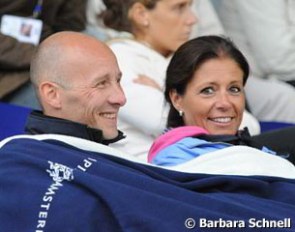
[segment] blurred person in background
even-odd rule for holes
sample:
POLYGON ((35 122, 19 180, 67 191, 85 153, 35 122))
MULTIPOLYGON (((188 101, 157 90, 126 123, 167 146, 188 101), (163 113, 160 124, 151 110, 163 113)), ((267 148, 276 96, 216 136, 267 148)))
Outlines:
POLYGON ((0 2, 1 27, 0 36, 0 100, 6 102, 34 108, 40 108, 39 104, 34 94, 33 88, 29 82, 29 68, 31 59, 34 52, 39 43, 49 36, 56 32, 63 31, 81 31, 85 29, 86 19, 86 2, 83 0, 36 0, 32 1, 20 0, 4 0, 0 2), (31 32, 25 36, 21 33, 21 26, 26 24, 31 27, 31 32))

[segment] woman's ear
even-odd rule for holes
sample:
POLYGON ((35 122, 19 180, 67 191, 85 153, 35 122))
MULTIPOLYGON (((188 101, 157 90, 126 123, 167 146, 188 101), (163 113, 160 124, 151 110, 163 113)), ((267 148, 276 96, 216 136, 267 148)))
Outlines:
POLYGON ((129 19, 134 22, 137 26, 142 27, 148 27, 150 22, 149 21, 149 13, 148 15, 149 10, 141 3, 139 2, 135 2, 129 10, 128 15, 129 19))
POLYGON ((60 88, 57 84, 52 82, 47 81, 40 84, 39 89, 40 99, 43 103, 44 104, 53 108, 57 109, 61 108, 61 101, 60 88))
POLYGON ((178 95, 177 91, 174 89, 169 92, 170 101, 171 99, 172 104, 176 110, 181 111, 182 111, 182 97, 179 93, 178 95))

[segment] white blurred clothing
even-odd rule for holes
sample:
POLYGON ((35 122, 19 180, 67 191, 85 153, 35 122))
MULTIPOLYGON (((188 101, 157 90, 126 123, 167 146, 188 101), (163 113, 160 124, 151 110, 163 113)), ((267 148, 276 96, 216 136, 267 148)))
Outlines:
POLYGON ((275 78, 284 81, 295 80, 295 0, 238 0, 232 1, 224 0, 220 0, 218 11, 222 22, 228 34, 230 35, 245 54, 250 63, 254 75, 261 78, 275 78))
POLYGON ((122 79, 121 84, 126 96, 127 102, 119 111, 119 121, 118 125, 119 129, 123 131, 127 138, 117 144, 119 149, 138 157, 147 160, 147 153, 154 139, 162 133, 166 125, 168 110, 168 105, 165 105, 165 101, 163 92, 151 87, 132 82, 140 75, 145 75, 151 78, 163 87, 164 83, 166 69, 170 59, 163 56, 143 44, 131 39, 118 39, 109 42, 108 44, 115 54, 122 73, 122 79))

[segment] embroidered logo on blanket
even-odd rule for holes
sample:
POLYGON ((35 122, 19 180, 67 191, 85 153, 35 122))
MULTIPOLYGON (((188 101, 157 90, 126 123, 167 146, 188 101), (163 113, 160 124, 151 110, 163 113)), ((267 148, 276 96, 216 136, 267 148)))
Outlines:
MULTIPOLYGON (((64 185, 63 181, 70 181, 74 180, 74 169, 68 167, 59 163, 48 161, 49 165, 49 168, 45 170, 48 172, 50 177, 52 177, 53 182, 50 185, 44 195, 40 206, 40 210, 38 213, 38 221, 36 227, 35 232, 44 232, 47 223, 47 219, 50 211, 52 202, 54 201, 55 197, 59 190, 59 189, 63 187, 64 185)), ((83 163, 79 164, 75 170, 79 170, 85 172, 94 164, 97 160, 91 158, 87 158, 82 161, 83 163)))
POLYGON ((50 165, 50 170, 46 170, 56 183, 57 182, 61 182, 64 180, 70 181, 74 179, 73 173, 73 169, 70 168, 64 165, 58 163, 54 163, 50 161, 48 161, 50 165))

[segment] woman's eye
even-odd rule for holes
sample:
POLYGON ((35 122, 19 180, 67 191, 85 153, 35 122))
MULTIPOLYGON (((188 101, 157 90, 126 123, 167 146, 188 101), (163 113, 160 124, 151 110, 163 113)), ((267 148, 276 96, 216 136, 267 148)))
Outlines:
POLYGON ((203 94, 209 95, 214 93, 214 89, 212 87, 208 87, 201 90, 202 95, 203 94))
POLYGON ((241 92, 241 88, 239 87, 233 86, 235 87, 231 87, 230 90, 230 92, 235 93, 240 93, 241 92))

